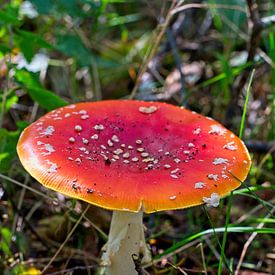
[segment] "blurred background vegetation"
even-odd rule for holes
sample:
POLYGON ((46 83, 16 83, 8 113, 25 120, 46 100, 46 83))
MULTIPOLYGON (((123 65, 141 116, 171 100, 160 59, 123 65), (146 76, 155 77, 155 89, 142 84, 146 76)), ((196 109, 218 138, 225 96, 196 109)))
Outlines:
POLYGON ((48 111, 72 102, 128 98, 168 102, 185 107, 218 120, 237 134, 241 134, 251 153, 253 164, 249 177, 239 190, 231 197, 224 199, 218 209, 198 207, 181 211, 168 211, 145 216, 145 224, 149 226, 146 235, 153 252, 154 262, 143 271, 154 274, 274 274, 275 248, 274 236, 275 142, 275 3, 271 0, 254 1, 250 0, 161 1, 155 0, 54 0, 7 1, 0 0, 0 222, 0 274, 38 274, 47 267, 43 274, 95 274, 99 261, 100 249, 105 242, 110 220, 110 212, 91 207, 81 221, 79 218, 86 204, 45 189, 26 173, 19 162, 16 153, 16 144, 21 131, 28 125, 48 111), (79 225, 68 240, 64 241, 78 220, 79 225), (58 249, 62 251, 48 264, 58 249), (249 80, 253 82, 250 90, 248 87, 249 80), (241 118, 246 109, 246 117, 241 118), (239 130, 244 125, 244 132, 239 130), (248 103, 244 109, 246 99, 248 103))

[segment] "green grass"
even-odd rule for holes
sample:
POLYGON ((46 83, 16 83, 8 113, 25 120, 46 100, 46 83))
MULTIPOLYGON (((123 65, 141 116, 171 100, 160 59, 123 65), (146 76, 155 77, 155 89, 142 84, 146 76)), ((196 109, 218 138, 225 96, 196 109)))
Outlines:
MULTIPOLYGON (((218 274, 220 275, 222 272, 224 257, 225 253, 225 249, 227 237, 227 231, 229 223, 231 211, 232 203, 232 199, 234 191, 232 191, 229 196, 226 215, 225 226, 225 230, 223 236, 222 244, 221 249, 221 253, 222 257, 220 257, 218 269, 218 274)), ((243 109, 243 111, 240 128, 239 135, 240 138, 242 138, 244 130, 245 125, 245 121, 247 110, 248 103, 250 91, 254 74, 255 73, 255 69, 253 69, 253 70, 250 77, 246 93, 245 102, 243 109)), ((229 269, 230 274, 234 273, 233 272, 233 270, 229 269)))

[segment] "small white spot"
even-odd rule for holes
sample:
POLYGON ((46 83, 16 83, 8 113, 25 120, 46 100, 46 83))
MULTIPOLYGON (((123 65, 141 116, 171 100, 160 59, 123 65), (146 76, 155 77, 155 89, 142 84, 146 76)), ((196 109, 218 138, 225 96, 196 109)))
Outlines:
POLYGON ((164 164, 164 168, 167 169, 171 168, 171 165, 167 164, 164 164))
POLYGON ((158 108, 155 106, 151 106, 149 107, 139 107, 139 111, 142 113, 146 114, 150 114, 156 112, 158 108))
POLYGON ((44 156, 49 155, 56 150, 54 148, 51 144, 44 144, 44 148, 47 152, 40 153, 44 156))
POLYGON ((132 150, 133 148, 134 147, 130 145, 129 144, 128 149, 132 150))
POLYGON ((192 143, 188 143, 188 147, 191 148, 195 147, 196 146, 192 143))
POLYGON ((96 140, 98 140, 99 136, 97 134, 93 134, 95 135, 91 136, 91 139, 96 140))
POLYGON ((127 146, 124 144, 119 145, 123 148, 125 148, 127 146))
POLYGON ((205 204, 206 202, 206 206, 209 207, 217 207, 219 206, 220 196, 216 193, 212 193, 210 197, 211 198, 206 197, 202 197, 204 198, 202 199, 205 204))
POLYGON ((143 148, 137 148, 137 151, 140 152, 144 152, 146 150, 143 148))
POLYGON ((232 151, 237 150, 237 146, 233 144, 236 142, 233 141, 231 142, 230 142, 223 146, 223 148, 227 149, 232 151))
POLYGON ((75 161, 75 162, 80 163, 82 162, 80 158, 76 158, 75 161))
POLYGON ((183 153, 187 155, 191 153, 190 152, 189 150, 184 150, 183 153))
POLYGON ((197 128, 193 131, 193 134, 198 135, 200 134, 201 130, 201 128, 199 127, 197 128))
POLYGON ((89 142, 86 138, 82 138, 83 145, 84 144, 88 144, 89 142))
POLYGON ((182 161, 180 159, 176 158, 174 160, 175 163, 180 163, 182 161))
POLYGON ((65 113, 64 117, 67 118, 71 116, 71 114, 69 113, 65 113))
POLYGON ((164 155, 168 156, 169 154, 170 156, 170 152, 165 152, 164 155))
POLYGON ((87 113, 87 111, 85 110, 81 110, 80 109, 79 114, 84 115, 88 114, 87 113))
POLYGON ((82 131, 82 127, 80 125, 76 125, 75 128, 76 131, 81 132, 82 131))
POLYGON ((83 120, 85 120, 89 118, 89 115, 82 115, 81 118, 83 120))
POLYGON ((70 137, 69 140, 69 142, 74 143, 76 141, 74 137, 70 137))
POLYGON ((98 124, 94 126, 94 129, 100 131, 104 130, 104 126, 102 124, 98 124))
POLYGON ((123 158, 129 158, 130 154, 127 152, 123 154, 123 158))
POLYGON ((217 125, 212 125, 210 126, 211 130, 207 133, 211 134, 224 135, 226 132, 226 130, 217 125))
POLYGON ((181 169, 177 168, 173 170, 169 173, 174 174, 176 173, 181 169))
POLYGON ((215 165, 224 164, 228 164, 228 159, 222 158, 215 158, 213 162, 211 162, 215 165))
POLYGON ((136 144, 138 144, 138 145, 142 144, 142 141, 140 140, 136 140, 136 144))
POLYGON ((65 106, 65 108, 70 109, 72 109, 76 107, 76 105, 72 104, 71 105, 65 106))
POLYGON ((44 144, 43 142, 39 141, 37 141, 37 145, 40 146, 44 144))
POLYGON ((107 141, 108 145, 108 146, 112 147, 114 145, 112 141, 110 140, 107 141))
POLYGON ((136 162, 140 160, 136 157, 133 157, 132 160, 134 162, 136 162))
POLYGON ((122 152, 123 154, 123 150, 119 148, 113 151, 113 153, 117 155, 121 154, 122 152))
POLYGON ((73 161, 73 158, 72 157, 68 157, 68 160, 73 161))
POLYGON ((105 161, 109 159, 108 158, 105 154, 101 153, 100 155, 104 158, 105 161))
POLYGON ((206 184, 203 182, 196 182, 195 185, 195 189, 202 189, 206 184))
POLYGON ((248 164, 248 163, 245 159, 243 162, 244 164, 248 164))
POLYGON ((113 155, 113 157, 115 160, 119 160, 121 158, 117 155, 113 155))
POLYGON ((102 145, 99 146, 104 150, 108 149, 105 147, 107 146, 102 145))
POLYGON ((227 179, 225 178, 230 178, 226 175, 224 174, 223 173, 222 178, 227 179))
POLYGON ((46 136, 53 135, 54 131, 55 131, 54 126, 51 126, 51 125, 47 127, 44 131, 40 133, 42 136, 46 136))
POLYGON ((149 169, 153 169, 154 165, 152 164, 148 164, 146 168, 149 169))
POLYGON ((207 177, 212 180, 217 181, 218 179, 218 175, 216 174, 208 174, 207 177))
POLYGON ((49 169, 46 171, 49 173, 56 173, 57 172, 57 168, 58 168, 56 164, 55 163, 51 163, 51 165, 49 169))
POLYGON ((111 139, 113 142, 119 142, 119 139, 117 135, 113 135, 111 139))
POLYGON ((153 162, 154 160, 154 158, 146 158, 141 161, 145 163, 149 162, 153 162))
POLYGON ((128 160, 123 160, 123 163, 128 164, 131 162, 128 160))
POLYGON ((141 155, 141 157, 145 158, 149 156, 149 153, 145 152, 142 152, 141 155))
POLYGON ((175 179, 178 179, 178 176, 174 174, 170 174, 171 177, 175 179))
POLYGON ((171 200, 175 200, 176 198, 175 194, 174 196, 170 196, 169 199, 171 200))

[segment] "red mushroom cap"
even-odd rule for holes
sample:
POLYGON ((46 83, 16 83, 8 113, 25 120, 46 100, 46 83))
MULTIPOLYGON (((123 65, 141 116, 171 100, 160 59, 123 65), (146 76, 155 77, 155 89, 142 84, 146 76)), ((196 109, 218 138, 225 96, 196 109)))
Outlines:
POLYGON ((248 152, 243 142, 231 132, 212 119, 169 104, 153 102, 134 101, 128 100, 122 101, 118 100, 76 104, 57 109, 47 114, 24 130, 20 138, 17 148, 20 159, 23 165, 30 174, 45 186, 62 193, 108 209, 130 211, 136 212, 142 210, 148 213, 161 210, 176 209, 184 208, 205 203, 209 205, 217 206, 219 198, 227 194, 232 190, 238 187, 248 174, 251 163, 248 152))

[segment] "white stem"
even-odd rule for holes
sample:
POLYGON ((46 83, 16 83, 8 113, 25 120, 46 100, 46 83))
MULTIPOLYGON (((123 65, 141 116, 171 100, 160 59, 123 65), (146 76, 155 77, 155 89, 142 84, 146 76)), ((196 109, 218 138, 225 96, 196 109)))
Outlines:
POLYGON ((102 265, 106 266, 105 271, 105 275, 134 275, 138 274, 135 269, 135 265, 132 256, 134 254, 142 257, 142 263, 147 263, 151 261, 150 253, 147 247, 145 242, 143 222, 142 223, 143 212, 134 213, 128 212, 115 211, 114 210, 111 225, 107 244, 103 248, 104 252, 102 256, 102 265))

